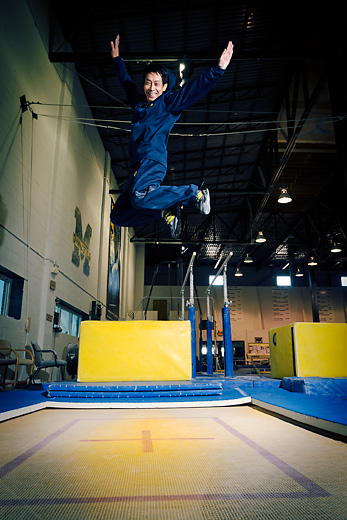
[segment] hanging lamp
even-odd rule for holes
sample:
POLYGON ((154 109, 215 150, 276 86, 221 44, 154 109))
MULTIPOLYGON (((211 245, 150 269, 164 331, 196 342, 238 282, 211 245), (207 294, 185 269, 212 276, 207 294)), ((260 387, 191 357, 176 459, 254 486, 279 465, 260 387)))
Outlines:
POLYGON ((266 242, 266 238, 264 236, 262 231, 260 231, 259 230, 258 235, 255 240, 258 243, 262 243, 266 242))
POLYGON ((286 204, 291 202, 292 201, 292 197, 289 195, 288 190, 286 187, 281 187, 280 190, 281 191, 279 196, 278 198, 278 202, 282 204, 286 204))

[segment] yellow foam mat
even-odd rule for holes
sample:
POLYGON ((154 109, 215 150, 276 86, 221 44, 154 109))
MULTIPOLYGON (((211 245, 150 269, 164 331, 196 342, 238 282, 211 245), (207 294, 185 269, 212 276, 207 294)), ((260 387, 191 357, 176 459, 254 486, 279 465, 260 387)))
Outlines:
POLYGON ((269 339, 271 363, 271 373, 272 377, 280 378, 293 376, 308 377, 347 377, 347 324, 317 323, 298 322, 269 330, 269 339))
POLYGON ((324 377, 347 377, 347 324, 323 323, 295 323, 294 328, 297 361, 298 367, 298 376, 305 377, 315 376, 324 377))
POLYGON ((189 321, 133 321, 113 322, 87 321, 81 323, 79 347, 78 381, 83 382, 141 381, 190 380, 192 375, 191 348, 191 327, 189 321))
POLYGON ((294 351, 292 343, 292 334, 293 324, 283 326, 272 329, 269 330, 269 341, 271 365, 271 375, 275 378, 280 378, 294 376, 296 375, 295 356, 293 359, 293 353, 294 351))
POLYGON ((45 410, 9 421, 1 425, 0 484, 0 517, 12 520, 84 518, 106 520, 182 519, 186 520, 245 519, 306 519, 319 518, 340 520, 346 517, 347 503, 345 477, 346 444, 310 432, 248 407, 179 410, 45 410))

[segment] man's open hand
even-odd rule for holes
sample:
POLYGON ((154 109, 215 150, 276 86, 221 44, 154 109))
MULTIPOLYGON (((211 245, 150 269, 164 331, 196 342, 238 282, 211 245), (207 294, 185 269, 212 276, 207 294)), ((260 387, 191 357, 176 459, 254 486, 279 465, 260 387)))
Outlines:
POLYGON ((231 58, 233 54, 233 45, 231 41, 229 41, 227 46, 222 53, 219 60, 219 65, 222 69, 226 69, 228 66, 230 62, 231 58))
POLYGON ((112 58, 115 58, 119 56, 119 36, 118 34, 114 42, 112 40, 111 43, 111 54, 112 58))

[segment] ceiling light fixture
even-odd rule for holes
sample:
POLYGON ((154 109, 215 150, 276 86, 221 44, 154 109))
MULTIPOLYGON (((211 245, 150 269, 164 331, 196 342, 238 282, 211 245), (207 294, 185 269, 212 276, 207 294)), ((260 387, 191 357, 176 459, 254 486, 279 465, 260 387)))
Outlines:
POLYGON ((291 196, 289 195, 288 190, 286 187, 281 187, 280 190, 281 192, 278 199, 278 202, 282 204, 290 203, 292 200, 291 196))
POLYGON ((296 277, 302 277, 304 276, 302 272, 301 272, 299 268, 297 268, 297 272, 295 274, 296 277))
POLYGON ((258 243, 262 243, 266 242, 266 238, 264 236, 262 231, 259 231, 258 235, 255 240, 258 243))
POLYGON ((240 272, 239 268, 237 268, 235 273, 234 276, 238 277, 242 277, 243 275, 244 274, 240 272))
POLYGON ((333 253, 338 253, 342 251, 342 249, 339 243, 333 242, 331 248, 330 252, 331 251, 333 253))
POLYGON ((253 263, 253 259, 250 257, 249 253, 247 253, 245 259, 244 258, 244 263, 253 263))
POLYGON ((308 263, 309 266, 314 266, 318 265, 316 261, 315 262, 314 257, 310 257, 310 261, 308 263))

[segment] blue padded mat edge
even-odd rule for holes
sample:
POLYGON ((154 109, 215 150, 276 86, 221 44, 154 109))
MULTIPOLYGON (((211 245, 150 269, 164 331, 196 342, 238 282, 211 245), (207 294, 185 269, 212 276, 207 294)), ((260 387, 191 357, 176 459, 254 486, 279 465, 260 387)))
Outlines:
POLYGON ((284 377, 280 387, 291 392, 304 393, 304 394, 328 397, 329 396, 341 399, 347 399, 347 378, 330 378, 308 377, 284 377))
MULTIPOLYGON (((207 377, 201 376, 202 382, 210 382, 213 387, 216 382, 221 383, 223 391, 221 395, 207 396, 195 396, 179 397, 183 402, 196 400, 208 402, 239 399, 243 397, 250 397, 262 402, 274 405, 283 409, 341 424, 347 425, 347 400, 336 397, 333 393, 329 395, 315 395, 293 391, 289 391, 281 387, 282 381, 264 377, 259 378, 242 376, 232 378, 222 377, 207 377)), ((50 401, 61 402, 71 402, 71 398, 49 398, 41 385, 33 387, 0 391, 0 413, 30 406, 40 403, 46 403, 48 407, 50 401)), ((168 397, 162 398, 153 396, 151 401, 156 402, 162 401, 169 402, 177 402, 177 397, 168 397)), ((95 399, 83 398, 83 402, 104 402, 109 399, 95 399)), ((114 398, 109 402, 129 402, 128 398, 114 398)), ((131 402, 143 402, 143 399, 132 397, 131 402)), ((331 392, 335 385, 333 380, 329 386, 331 392)), ((189 387, 189 381, 184 385, 189 387)))

